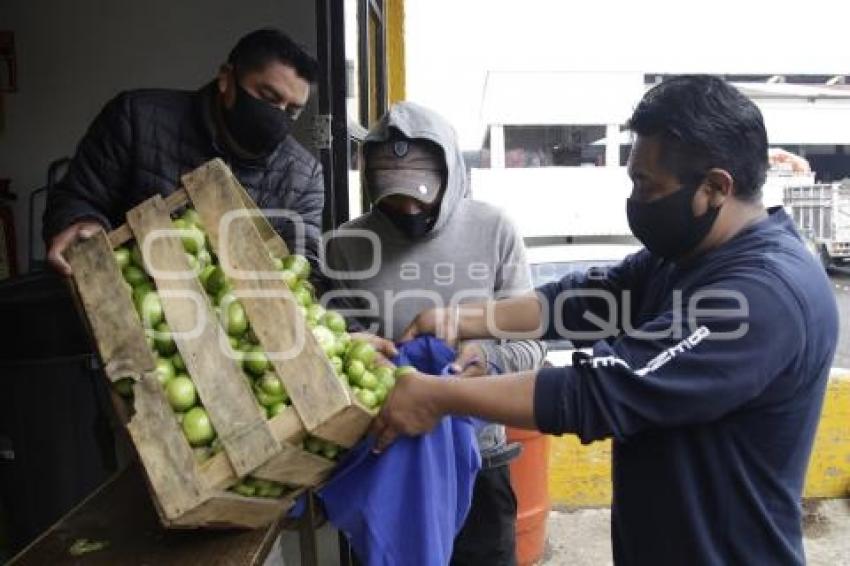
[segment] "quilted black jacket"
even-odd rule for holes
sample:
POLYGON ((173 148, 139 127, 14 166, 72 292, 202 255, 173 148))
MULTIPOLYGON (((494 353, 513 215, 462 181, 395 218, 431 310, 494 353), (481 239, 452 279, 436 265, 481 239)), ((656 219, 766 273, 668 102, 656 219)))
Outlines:
POLYGON ((315 158, 292 137, 288 136, 268 158, 251 162, 237 159, 218 138, 212 117, 214 87, 212 83, 197 91, 138 90, 121 93, 107 104, 92 124, 78 147, 67 174, 49 195, 44 215, 43 234, 46 241, 70 224, 83 219, 94 219, 110 229, 122 224, 127 210, 155 194, 167 195, 179 186, 181 176, 217 156, 226 162, 260 208, 278 208, 297 213, 303 221, 304 243, 294 241, 300 232, 291 217, 269 219, 291 249, 305 253, 314 265, 320 236, 324 191, 321 167, 315 158))

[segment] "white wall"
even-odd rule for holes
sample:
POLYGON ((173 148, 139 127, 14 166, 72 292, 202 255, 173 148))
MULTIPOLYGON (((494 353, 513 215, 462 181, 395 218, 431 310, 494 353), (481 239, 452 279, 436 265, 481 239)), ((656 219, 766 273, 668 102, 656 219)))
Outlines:
MULTIPOLYGON (((88 125, 105 102, 121 90, 148 87, 195 89, 210 80, 236 41, 244 33, 263 26, 278 26, 315 53, 315 4, 308 0, 89 0, 58 1, 40 0, 1 0, 0 5, 0 28, 14 31, 17 51, 19 91, 5 96, 5 127, 0 133, 0 177, 11 177, 13 190, 19 195, 16 211, 19 266, 27 265, 29 191, 44 185, 49 161, 71 154, 88 125)), ((301 117, 296 135, 306 141, 312 112, 301 117)))

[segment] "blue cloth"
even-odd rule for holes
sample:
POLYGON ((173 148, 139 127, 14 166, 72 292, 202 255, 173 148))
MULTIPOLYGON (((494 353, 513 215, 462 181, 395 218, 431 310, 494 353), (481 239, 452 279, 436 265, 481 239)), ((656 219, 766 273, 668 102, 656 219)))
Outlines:
MULTIPOLYGON (((454 539, 466 519, 471 504, 473 487, 481 462, 472 421, 465 418, 445 417, 430 434, 414 438, 400 437, 381 455, 372 454, 373 438, 367 438, 348 453, 329 482, 317 492, 330 522, 346 536, 359 559, 370 566, 409 565, 445 565, 449 563, 454 539)), ((398 365, 412 365, 424 373, 442 374, 456 353, 444 343, 432 337, 421 337, 399 346, 400 355, 393 361, 398 365)))
POLYGON ((780 208, 718 248, 685 265, 659 261, 643 249, 600 277, 572 274, 541 290, 570 329, 589 331, 588 320, 611 320, 607 302, 597 295, 564 293, 577 289, 601 290, 618 299, 631 290, 630 326, 658 337, 646 340, 629 331, 593 345, 592 356, 576 356, 573 367, 545 369, 538 372, 535 389, 535 414, 539 428, 546 433, 576 433, 584 443, 613 436, 613 481, 612 534, 614 563, 642 565, 804 564, 800 498, 838 334, 838 318, 832 289, 822 267, 803 245, 790 218, 780 208), (677 294, 686 313, 673 312, 677 294))

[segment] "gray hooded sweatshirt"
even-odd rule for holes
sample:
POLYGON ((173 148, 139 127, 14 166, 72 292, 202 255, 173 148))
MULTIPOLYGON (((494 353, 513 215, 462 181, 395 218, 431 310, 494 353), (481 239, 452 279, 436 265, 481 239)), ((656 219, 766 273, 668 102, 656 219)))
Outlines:
MULTIPOLYGON (((488 204, 471 200, 462 156, 452 127, 432 111, 410 102, 395 104, 369 133, 365 143, 387 141, 393 128, 409 139, 426 139, 443 148, 446 164, 446 184, 435 224, 429 233, 421 239, 410 240, 377 208, 343 225, 332 237, 327 246, 327 265, 337 272, 330 273, 331 291, 322 298, 348 318, 353 318, 367 330, 396 341, 419 312, 429 307, 452 307, 456 304, 527 292, 531 287, 523 242, 513 225, 502 211, 488 204)), ((542 341, 524 340, 503 342, 487 341, 482 344, 488 363, 504 372, 536 369, 542 365, 546 351, 542 341)), ((504 444, 504 427, 489 424, 479 435, 480 450, 486 453, 504 444)))

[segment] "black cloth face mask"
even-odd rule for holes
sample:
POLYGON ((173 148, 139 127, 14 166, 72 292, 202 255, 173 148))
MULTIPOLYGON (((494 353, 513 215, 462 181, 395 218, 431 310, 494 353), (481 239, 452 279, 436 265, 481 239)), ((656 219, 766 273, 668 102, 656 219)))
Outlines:
POLYGON ((711 207, 701 216, 695 217, 692 208, 692 201, 701 184, 701 180, 692 185, 686 185, 669 195, 650 202, 640 202, 631 198, 627 199, 627 215, 630 228, 633 233, 653 255, 668 259, 676 259, 693 250, 708 234, 717 218, 721 207, 711 207))
POLYGON ((433 225, 433 218, 429 211, 423 211, 413 214, 401 214, 384 211, 384 213, 396 227, 400 231, 410 240, 417 240, 425 236, 431 229, 433 225))
POLYGON ((293 120, 287 113, 267 102, 253 96, 244 89, 237 81, 235 102, 231 108, 223 108, 223 119, 230 135, 237 144, 244 150, 258 157, 271 154, 278 145, 288 136, 292 128, 293 120))

